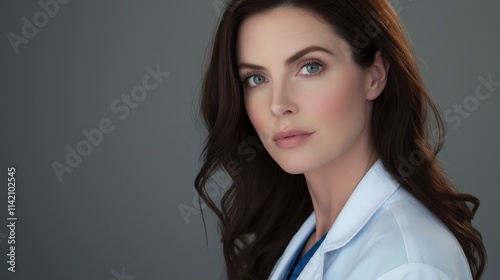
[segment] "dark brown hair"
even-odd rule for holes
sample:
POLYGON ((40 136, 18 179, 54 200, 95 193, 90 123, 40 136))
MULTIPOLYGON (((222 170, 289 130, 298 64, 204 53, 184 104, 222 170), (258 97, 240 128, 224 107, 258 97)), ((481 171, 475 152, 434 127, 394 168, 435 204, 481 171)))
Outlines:
POLYGON ((479 205, 479 200, 474 196, 458 192, 440 167, 437 155, 443 145, 445 128, 438 106, 426 90, 417 66, 415 55, 407 39, 405 31, 393 7, 385 0, 235 0, 228 3, 224 10, 213 41, 210 59, 204 78, 201 91, 201 116, 209 132, 202 152, 203 164, 195 180, 195 187, 203 201, 218 215, 228 279, 266 279, 292 237, 313 210, 304 175, 286 173, 262 147, 261 142, 247 115, 244 105, 242 83, 238 76, 236 56, 236 44, 239 26, 245 18, 280 7, 293 7, 306 9, 331 26, 333 31, 349 44, 354 61, 361 67, 370 67, 378 49, 390 64, 386 86, 380 96, 374 100, 371 127, 375 149, 385 167, 394 178, 438 217, 457 238, 468 260, 474 279, 479 279, 484 269, 486 258, 486 252, 479 232, 472 226, 471 221, 479 205), (212 199, 207 191, 207 185, 217 171, 227 172, 232 180, 231 185, 220 201, 220 205, 212 199), (429 128, 430 116, 436 125, 431 134, 429 128), (254 139, 254 148, 248 145, 254 139))

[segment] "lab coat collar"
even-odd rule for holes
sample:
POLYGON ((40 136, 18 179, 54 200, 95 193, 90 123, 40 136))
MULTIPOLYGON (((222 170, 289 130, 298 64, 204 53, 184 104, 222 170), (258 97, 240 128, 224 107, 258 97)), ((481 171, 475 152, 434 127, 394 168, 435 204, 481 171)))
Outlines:
MULTIPOLYGON (((399 184, 387 171, 379 158, 365 174, 354 190, 335 221, 324 240, 324 252, 335 250, 344 246, 357 234, 370 219, 373 215, 392 194, 399 188, 399 184)), ((311 215, 313 216, 313 226, 315 226, 314 211, 311 215)))
MULTIPOLYGON (((308 264, 304 269, 302 274, 307 275, 312 273, 317 276, 309 279, 321 279, 323 278, 313 272, 322 267, 323 254, 340 248, 347 244, 363 227, 388 198, 398 189, 399 185, 386 170, 379 158, 366 173, 360 181, 348 200, 335 221, 317 252, 312 257, 308 264)), ((287 269, 296 251, 303 243, 314 229, 316 224, 315 213, 312 212, 291 240, 285 250, 282 256, 276 264, 271 275, 270 279, 273 280, 283 279, 287 269)))

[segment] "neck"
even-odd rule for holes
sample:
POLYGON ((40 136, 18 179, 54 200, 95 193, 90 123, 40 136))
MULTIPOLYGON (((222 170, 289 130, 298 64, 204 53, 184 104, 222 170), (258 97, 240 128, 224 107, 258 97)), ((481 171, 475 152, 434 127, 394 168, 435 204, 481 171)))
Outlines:
POLYGON ((376 161, 378 157, 375 153, 368 136, 360 136, 357 140, 346 153, 318 169, 312 170, 304 174, 311 197, 316 219, 316 230, 314 234, 314 238, 317 242, 323 235, 329 231, 351 194, 365 174, 376 161))

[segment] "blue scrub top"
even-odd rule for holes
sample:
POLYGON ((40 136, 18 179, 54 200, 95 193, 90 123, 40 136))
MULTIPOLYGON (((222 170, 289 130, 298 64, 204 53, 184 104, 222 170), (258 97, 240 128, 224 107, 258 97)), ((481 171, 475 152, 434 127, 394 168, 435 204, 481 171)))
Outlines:
POLYGON ((316 251, 318 247, 319 247, 326 236, 326 234, 321 237, 307 252, 299 262, 298 257, 299 255, 305 245, 307 241, 312 235, 315 231, 315 228, 310 234, 309 236, 298 249, 295 253, 293 260, 290 265, 288 269, 288 272, 286 277, 285 280, 296 280, 305 266, 316 251))

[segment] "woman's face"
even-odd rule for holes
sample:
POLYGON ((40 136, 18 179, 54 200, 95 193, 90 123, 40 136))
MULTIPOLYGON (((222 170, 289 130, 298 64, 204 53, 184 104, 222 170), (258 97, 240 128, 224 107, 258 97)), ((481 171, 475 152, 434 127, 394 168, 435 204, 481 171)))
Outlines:
POLYGON ((239 74, 244 86, 244 100, 247 113, 265 148, 277 163, 288 173, 297 174, 323 167, 348 153, 354 148, 365 149, 367 136, 372 106, 371 100, 375 99, 381 91, 380 87, 374 88, 368 71, 358 68, 352 60, 350 50, 346 42, 334 33, 330 26, 320 21, 307 11, 295 8, 277 8, 268 13, 247 18, 240 26, 237 45, 237 62, 239 66, 239 74), (273 138, 277 132, 290 129, 298 129, 311 133, 301 144, 291 147, 280 146, 273 138), (306 53, 300 51, 310 48, 306 53))

